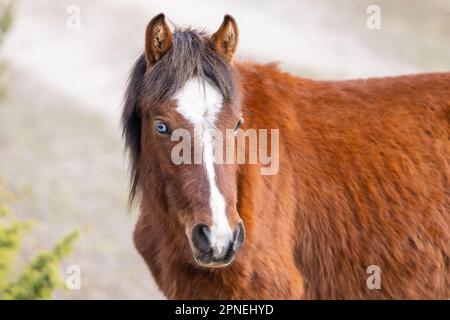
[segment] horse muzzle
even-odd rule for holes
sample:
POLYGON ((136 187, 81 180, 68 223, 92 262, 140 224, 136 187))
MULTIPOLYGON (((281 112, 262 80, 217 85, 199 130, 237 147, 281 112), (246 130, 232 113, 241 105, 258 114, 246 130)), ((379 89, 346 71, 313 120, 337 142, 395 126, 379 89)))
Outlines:
POLYGON ((212 238, 210 227, 204 224, 198 224, 192 229, 190 242, 196 262, 200 265, 206 267, 224 267, 232 263, 238 250, 242 245, 245 239, 245 230, 242 222, 239 222, 231 237, 222 237, 219 242, 212 238))

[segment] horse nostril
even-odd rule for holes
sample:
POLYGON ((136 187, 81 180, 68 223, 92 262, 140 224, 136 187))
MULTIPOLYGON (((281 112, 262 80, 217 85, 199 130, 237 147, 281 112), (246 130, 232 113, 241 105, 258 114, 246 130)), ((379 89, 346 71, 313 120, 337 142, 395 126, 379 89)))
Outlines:
POLYGON ((203 224, 198 224, 193 228, 192 233, 192 241, 194 245, 201 253, 205 254, 209 252, 211 249, 209 236, 210 234, 209 227, 203 224))
POLYGON ((245 239, 245 231, 244 227, 242 223, 239 223, 237 226, 235 233, 234 231, 233 242, 233 251, 237 252, 237 251, 243 243, 245 239))

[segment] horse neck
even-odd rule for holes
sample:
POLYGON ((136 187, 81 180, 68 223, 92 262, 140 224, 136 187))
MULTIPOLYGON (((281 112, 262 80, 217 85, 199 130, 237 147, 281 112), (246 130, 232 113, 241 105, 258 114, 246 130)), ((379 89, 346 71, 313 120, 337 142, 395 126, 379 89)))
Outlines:
POLYGON ((308 86, 309 82, 278 70, 276 65, 263 65, 251 63, 236 63, 235 67, 238 74, 242 110, 247 128, 262 129, 279 129, 279 170, 276 174, 267 176, 261 175, 260 166, 247 164, 239 165, 238 178, 238 210, 246 228, 249 244, 256 247, 270 249, 273 245, 270 238, 273 234, 272 230, 281 230, 286 238, 286 243, 295 242, 295 215, 297 211, 298 178, 297 180, 299 163, 298 158, 288 146, 301 134, 301 129, 296 126, 297 113, 291 102, 301 97, 303 82, 308 86), (282 120, 289 119, 289 124, 282 120))

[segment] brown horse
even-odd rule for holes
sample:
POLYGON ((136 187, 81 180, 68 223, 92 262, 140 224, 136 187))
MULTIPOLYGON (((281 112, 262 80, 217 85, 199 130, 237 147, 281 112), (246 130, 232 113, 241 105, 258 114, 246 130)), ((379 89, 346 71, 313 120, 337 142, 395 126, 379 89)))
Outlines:
MULTIPOLYGON (((227 15, 218 31, 212 35, 190 29, 171 30, 162 13, 151 20, 146 30, 145 53, 138 59, 131 74, 123 112, 123 130, 131 160, 132 178, 131 200, 139 192, 141 213, 134 232, 135 245, 149 267, 161 290, 169 299, 277 299, 450 298, 450 73, 444 73, 349 81, 315 81, 299 78, 278 70, 276 66, 232 61, 238 41, 238 30, 234 19, 227 15), (279 129, 278 149, 272 150, 273 142, 267 144, 280 162, 276 174, 261 174, 261 168, 267 166, 258 158, 256 163, 218 163, 212 149, 218 149, 212 131, 247 131, 251 129, 279 129), (173 154, 180 141, 174 135, 177 130, 183 130, 195 138, 181 153, 188 157, 201 155, 201 163, 174 163, 173 154)), ((244 137, 247 161, 251 150, 249 135, 244 137)))

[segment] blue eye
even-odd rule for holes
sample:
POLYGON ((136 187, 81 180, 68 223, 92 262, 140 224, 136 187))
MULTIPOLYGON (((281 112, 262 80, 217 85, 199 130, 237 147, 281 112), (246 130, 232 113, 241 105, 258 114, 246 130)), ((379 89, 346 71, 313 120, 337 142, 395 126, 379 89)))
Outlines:
POLYGON ((170 131, 168 127, 164 122, 160 121, 156 121, 155 124, 155 128, 158 133, 162 134, 166 134, 170 133, 170 131))

